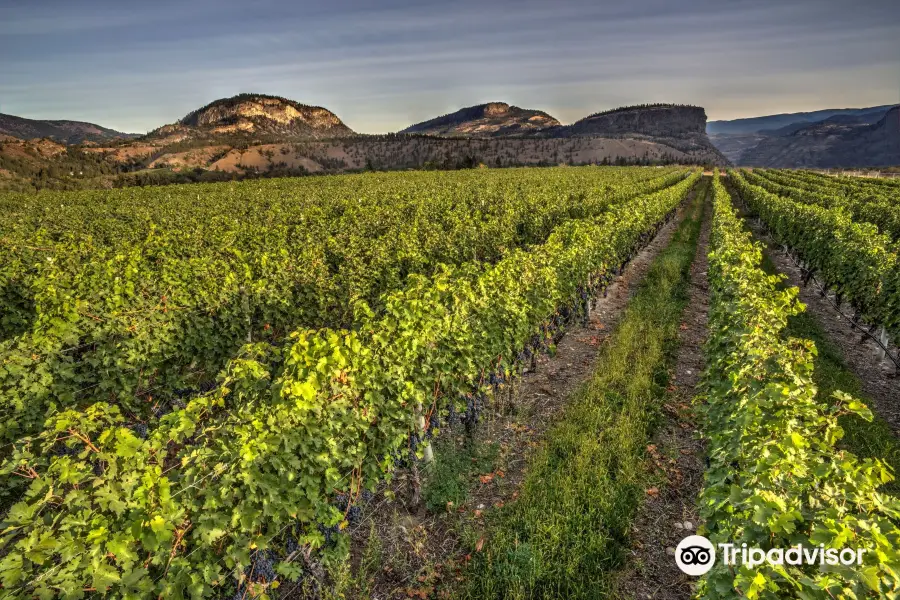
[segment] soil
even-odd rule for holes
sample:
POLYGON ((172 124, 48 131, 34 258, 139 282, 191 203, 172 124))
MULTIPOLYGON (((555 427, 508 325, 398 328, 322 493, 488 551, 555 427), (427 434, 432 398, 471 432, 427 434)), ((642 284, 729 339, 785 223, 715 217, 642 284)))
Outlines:
MULTIPOLYGON (((480 475, 464 506, 448 506, 446 512, 433 513, 411 503, 412 491, 410 472, 400 472, 389 487, 395 498, 391 501, 381 492, 363 506, 361 522, 351 527, 351 563, 356 574, 365 560, 367 544, 375 537, 379 540, 381 559, 366 588, 365 596, 379 599, 419 597, 444 597, 442 591, 458 580, 467 555, 478 551, 478 542, 486 514, 517 497, 517 489, 525 476, 528 457, 573 393, 590 378, 599 352, 623 315, 624 309, 648 271, 655 256, 669 243, 676 228, 683 218, 688 201, 676 212, 676 217, 663 226, 653 240, 628 263, 621 274, 597 297, 586 326, 579 319, 568 325, 552 356, 539 356, 535 370, 524 374, 509 386, 502 387, 496 398, 483 414, 484 420, 474 435, 476 447, 494 446, 499 450, 492 471, 480 475)), ((281 589, 278 597, 300 597, 281 589)))
POLYGON ((696 578, 685 575, 678 568, 674 559, 674 549, 681 539, 696 532, 698 524, 697 501, 703 482, 705 452, 692 409, 692 400, 696 396, 704 366, 703 345, 706 339, 709 297, 707 277, 708 262, 707 258, 711 224, 711 206, 707 205, 696 254, 690 270, 689 300, 684 312, 679 330, 677 354, 670 375, 670 384, 663 409, 663 418, 648 449, 652 467, 661 484, 651 490, 640 509, 629 534, 632 544, 629 560, 616 582, 616 598, 678 600, 691 598, 696 578))
POLYGON ((900 435, 900 405, 895 401, 900 394, 900 380, 897 376, 895 366, 888 360, 882 362, 878 358, 879 348, 874 341, 860 330, 851 328, 852 309, 845 303, 840 311, 836 308, 834 294, 830 292, 823 296, 821 288, 814 279, 804 286, 801 270, 791 257, 780 251, 780 247, 756 219, 748 218, 744 221, 758 239, 766 244, 766 253, 779 272, 785 274, 790 285, 799 288, 799 298, 806 306, 806 311, 812 315, 825 332, 827 339, 839 349, 845 363, 859 379, 863 393, 870 399, 869 407, 886 421, 895 435, 900 435))

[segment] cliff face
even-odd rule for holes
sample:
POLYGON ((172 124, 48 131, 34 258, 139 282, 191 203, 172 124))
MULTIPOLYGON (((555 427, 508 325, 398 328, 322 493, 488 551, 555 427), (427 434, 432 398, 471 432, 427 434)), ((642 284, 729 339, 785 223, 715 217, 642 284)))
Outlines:
POLYGON ((400 132, 452 137, 479 137, 518 136, 560 125, 559 121, 543 111, 525 109, 500 102, 493 102, 467 108, 410 126, 400 132))
POLYGON ((600 135, 639 134, 658 137, 673 137, 705 134, 706 124, 706 114, 702 107, 672 105, 646 105, 642 106, 627 107, 594 114, 584 118, 565 128, 566 135, 600 135))
POLYGON ((221 99, 190 113, 177 123, 159 128, 150 134, 150 138, 162 138, 183 139, 189 137, 214 137, 218 135, 240 134, 255 135, 273 135, 301 139, 318 139, 356 135, 335 114, 325 108, 305 105, 280 97, 255 94, 243 94, 231 98, 221 99))
POLYGON ((730 162, 710 141, 706 134, 706 115, 703 107, 665 104, 654 104, 620 108, 591 115, 570 125, 549 129, 538 134, 547 137, 591 137, 624 138, 649 141, 671 147, 699 162, 726 165, 730 162))
POLYGON ((801 128, 787 135, 766 137, 755 146, 744 151, 740 158, 740 164, 750 166, 797 168, 829 168, 844 167, 889 166, 900 164, 900 106, 894 106, 875 124, 861 123, 847 119, 830 119, 801 128))

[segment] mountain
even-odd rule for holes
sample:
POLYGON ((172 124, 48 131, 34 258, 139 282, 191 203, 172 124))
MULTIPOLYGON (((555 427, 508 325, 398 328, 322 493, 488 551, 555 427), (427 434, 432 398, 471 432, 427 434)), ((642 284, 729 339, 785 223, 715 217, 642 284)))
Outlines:
POLYGON ((797 123, 812 123, 821 121, 837 115, 844 115, 859 116, 868 113, 879 113, 879 118, 894 105, 883 105, 874 107, 862 108, 828 109, 809 112, 787 113, 729 120, 709 121, 706 130, 708 134, 748 134, 777 129, 797 123))
POLYGON ((668 146, 695 158, 696 162, 722 164, 727 164, 728 160, 711 142, 706 133, 706 113, 702 107, 671 104, 648 104, 622 107, 590 115, 570 125, 549 129, 540 133, 541 136, 560 137, 604 137, 616 139, 623 137, 650 141, 668 146))
POLYGON ((45 188, 66 189, 174 183, 373 170, 469 168, 480 165, 495 167, 568 165, 685 164, 727 164, 727 160, 709 141, 705 132, 706 112, 699 107, 660 104, 625 107, 591 115, 566 126, 546 113, 497 102, 471 107, 406 128, 405 133, 377 135, 356 134, 329 110, 270 95, 243 94, 215 101, 187 114, 184 118, 135 139, 85 143, 76 149, 45 140, 39 149, 33 143, 0 136, 0 186, 24 191, 45 188))
POLYGON ((94 124, 85 122, 65 120, 36 120, 10 115, 0 114, 0 133, 19 139, 49 138, 65 144, 79 144, 86 141, 101 142, 119 139, 136 138, 138 134, 123 133, 94 124))
POLYGON ((805 121, 797 122, 772 130, 761 130, 758 134, 779 136, 788 135, 817 123, 846 124, 874 124, 882 119, 889 108, 877 108, 867 112, 853 113, 843 113, 831 116, 825 119, 812 123, 805 121))
POLYGON ((417 133, 440 137, 565 139, 570 138, 592 138, 613 140, 628 139, 658 145, 664 150, 677 151, 677 156, 698 162, 713 162, 726 165, 727 160, 710 142, 705 133, 706 115, 703 108, 670 104, 656 104, 622 107, 590 115, 570 125, 563 125, 545 112, 523 109, 503 103, 496 102, 466 108, 409 127, 400 133, 417 133))
MULTIPOLYGON (((795 137, 791 142, 779 142, 769 139, 793 135, 813 127, 812 131, 842 131, 842 126, 873 125, 882 119, 891 105, 858 109, 832 109, 803 113, 794 113, 725 121, 710 122, 707 128, 711 142, 733 163, 740 165, 750 165, 749 160, 759 161, 775 148, 785 148, 789 146, 801 154, 809 151, 815 153, 814 148, 801 148, 803 142, 818 144, 816 135, 795 137), (757 146, 762 146, 760 153, 756 153, 757 146)), ((866 165, 866 151, 864 149, 857 159, 860 166, 866 165)), ((771 166, 787 166, 790 158, 783 154, 785 163, 771 166)))
POLYGON ((145 140, 166 140, 174 143, 190 138, 213 138, 227 136, 274 136, 284 139, 320 139, 352 136, 356 134, 333 113, 322 107, 305 105, 282 97, 259 94, 241 94, 233 97, 217 100, 190 113, 176 123, 164 126, 153 131, 146 136, 145 140))
POLYGON ((548 114, 538 110, 525 109, 500 102, 492 102, 461 109, 455 112, 412 125, 399 133, 412 134, 413 133, 449 137, 493 137, 522 135, 560 125, 559 121, 548 114))
POLYGON ((686 135, 705 135, 706 115, 702 107, 667 104, 653 104, 623 107, 592 114, 564 128, 563 135, 604 135, 639 134, 660 137, 674 137, 686 135))
POLYGON ((866 167, 900 165, 900 106, 894 106, 876 123, 870 124, 860 117, 854 119, 844 115, 838 115, 796 130, 786 135, 765 137, 755 146, 745 151, 741 157, 741 164, 749 166, 804 168, 866 167))

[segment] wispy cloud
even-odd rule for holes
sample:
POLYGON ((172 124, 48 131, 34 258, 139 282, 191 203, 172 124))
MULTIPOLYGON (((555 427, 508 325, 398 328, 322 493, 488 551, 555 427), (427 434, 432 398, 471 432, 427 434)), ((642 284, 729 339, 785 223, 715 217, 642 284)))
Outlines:
POLYGON ((900 84, 900 19, 885 18, 897 10, 891 0, 858 0, 851 11, 839 0, 724 2, 717 0, 614 2, 579 1, 543 2, 447 2, 394 0, 375 7, 367 0, 337 0, 324 4, 288 3, 265 0, 237 3, 161 0, 140 6, 108 0, 85 0, 77 4, 51 0, 0 10, 0 111, 40 118, 79 118, 126 130, 144 131, 173 120, 215 98, 244 91, 275 93, 330 108, 355 129, 368 132, 400 129, 412 122, 482 101, 502 100, 547 111, 568 122, 594 111, 626 103, 653 101, 689 102, 705 106, 711 118, 729 118, 763 113, 898 101, 900 84))

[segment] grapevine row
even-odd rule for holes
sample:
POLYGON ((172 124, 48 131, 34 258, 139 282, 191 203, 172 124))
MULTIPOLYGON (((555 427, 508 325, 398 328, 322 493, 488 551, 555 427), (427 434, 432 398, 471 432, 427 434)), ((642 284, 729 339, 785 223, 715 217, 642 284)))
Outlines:
POLYGON ((731 171, 729 177, 742 200, 766 225, 777 241, 799 256, 805 264, 805 278, 816 276, 834 290, 838 305, 847 300, 857 312, 857 320, 861 319, 873 326, 881 325, 895 341, 900 333, 900 264, 895 244, 872 224, 854 222, 846 212, 798 202, 769 192, 762 187, 752 184, 739 172, 731 171))
POLYGON ((166 410, 180 390, 191 390, 210 380, 247 340, 278 341, 297 327, 346 326, 352 322, 352 302, 363 299, 380 311, 379 296, 402 286, 410 274, 431 275, 441 264, 494 263, 513 250, 544 242, 554 227, 569 220, 595 216, 618 202, 671 185, 685 177, 685 171, 645 169, 623 174, 620 169, 556 169, 540 175, 510 171, 446 176, 438 180, 432 173, 323 178, 316 189, 308 180, 293 184, 280 181, 146 190, 22 196, 23 206, 4 219, 11 226, 0 244, 0 285, 6 334, 0 344, 0 393, 6 400, 0 408, 0 444, 38 430, 49 411, 113 399, 138 420, 148 421, 166 410), (61 216, 53 217, 54 203, 60 203, 61 216))
POLYGON ((828 208, 846 210, 855 221, 871 223, 877 226, 879 231, 889 236, 895 241, 900 239, 900 208, 897 204, 896 195, 869 188, 851 187, 832 179, 822 180, 818 176, 780 171, 756 171, 744 173, 745 178, 771 192, 791 198, 800 202, 815 204, 828 208))
POLYGON ((543 244, 527 249, 514 249, 496 263, 446 266, 432 276, 412 275, 407 286, 383 295, 379 312, 360 301, 355 304, 354 330, 297 330, 284 348, 261 343, 247 345, 222 375, 217 391, 189 399, 185 407, 164 416, 144 440, 127 427, 128 420, 115 405, 99 403, 83 411, 66 410, 50 418, 45 432, 22 442, 3 470, 31 479, 23 500, 11 508, 4 524, 6 553, 0 561, 0 580, 12 599, 91 588, 122 597, 205 597, 229 581, 265 589, 273 583, 271 575, 255 576, 249 566, 277 557, 273 570, 279 579, 303 578, 295 548, 340 550, 346 541, 334 535, 346 522, 332 500, 338 491, 352 500, 390 474, 394 456, 407 446, 411 434, 422 434, 422 418, 461 409, 489 389, 498 368, 502 378, 540 344, 548 323, 584 304, 673 213, 700 176, 697 172, 675 185, 613 208, 599 216, 562 222, 543 244))
POLYGON ((761 247, 753 242, 732 209, 729 195, 716 177, 714 183, 714 206, 709 273, 710 288, 709 339, 706 346, 704 422, 709 461, 700 503, 708 537, 713 544, 730 543, 739 548, 786 549, 801 544, 808 549, 846 547, 865 550, 862 564, 828 567, 764 563, 758 567, 726 565, 720 558, 702 582, 699 598, 854 598, 895 597, 900 591, 900 530, 897 525, 900 501, 877 491, 882 484, 894 478, 888 466, 880 460, 862 460, 837 445, 843 434, 837 417, 851 413, 871 421, 872 415, 862 403, 839 391, 825 404, 817 400, 813 376, 814 343, 784 335, 788 318, 803 310, 795 288, 781 289, 778 284, 784 277, 767 275, 760 267, 761 247))

